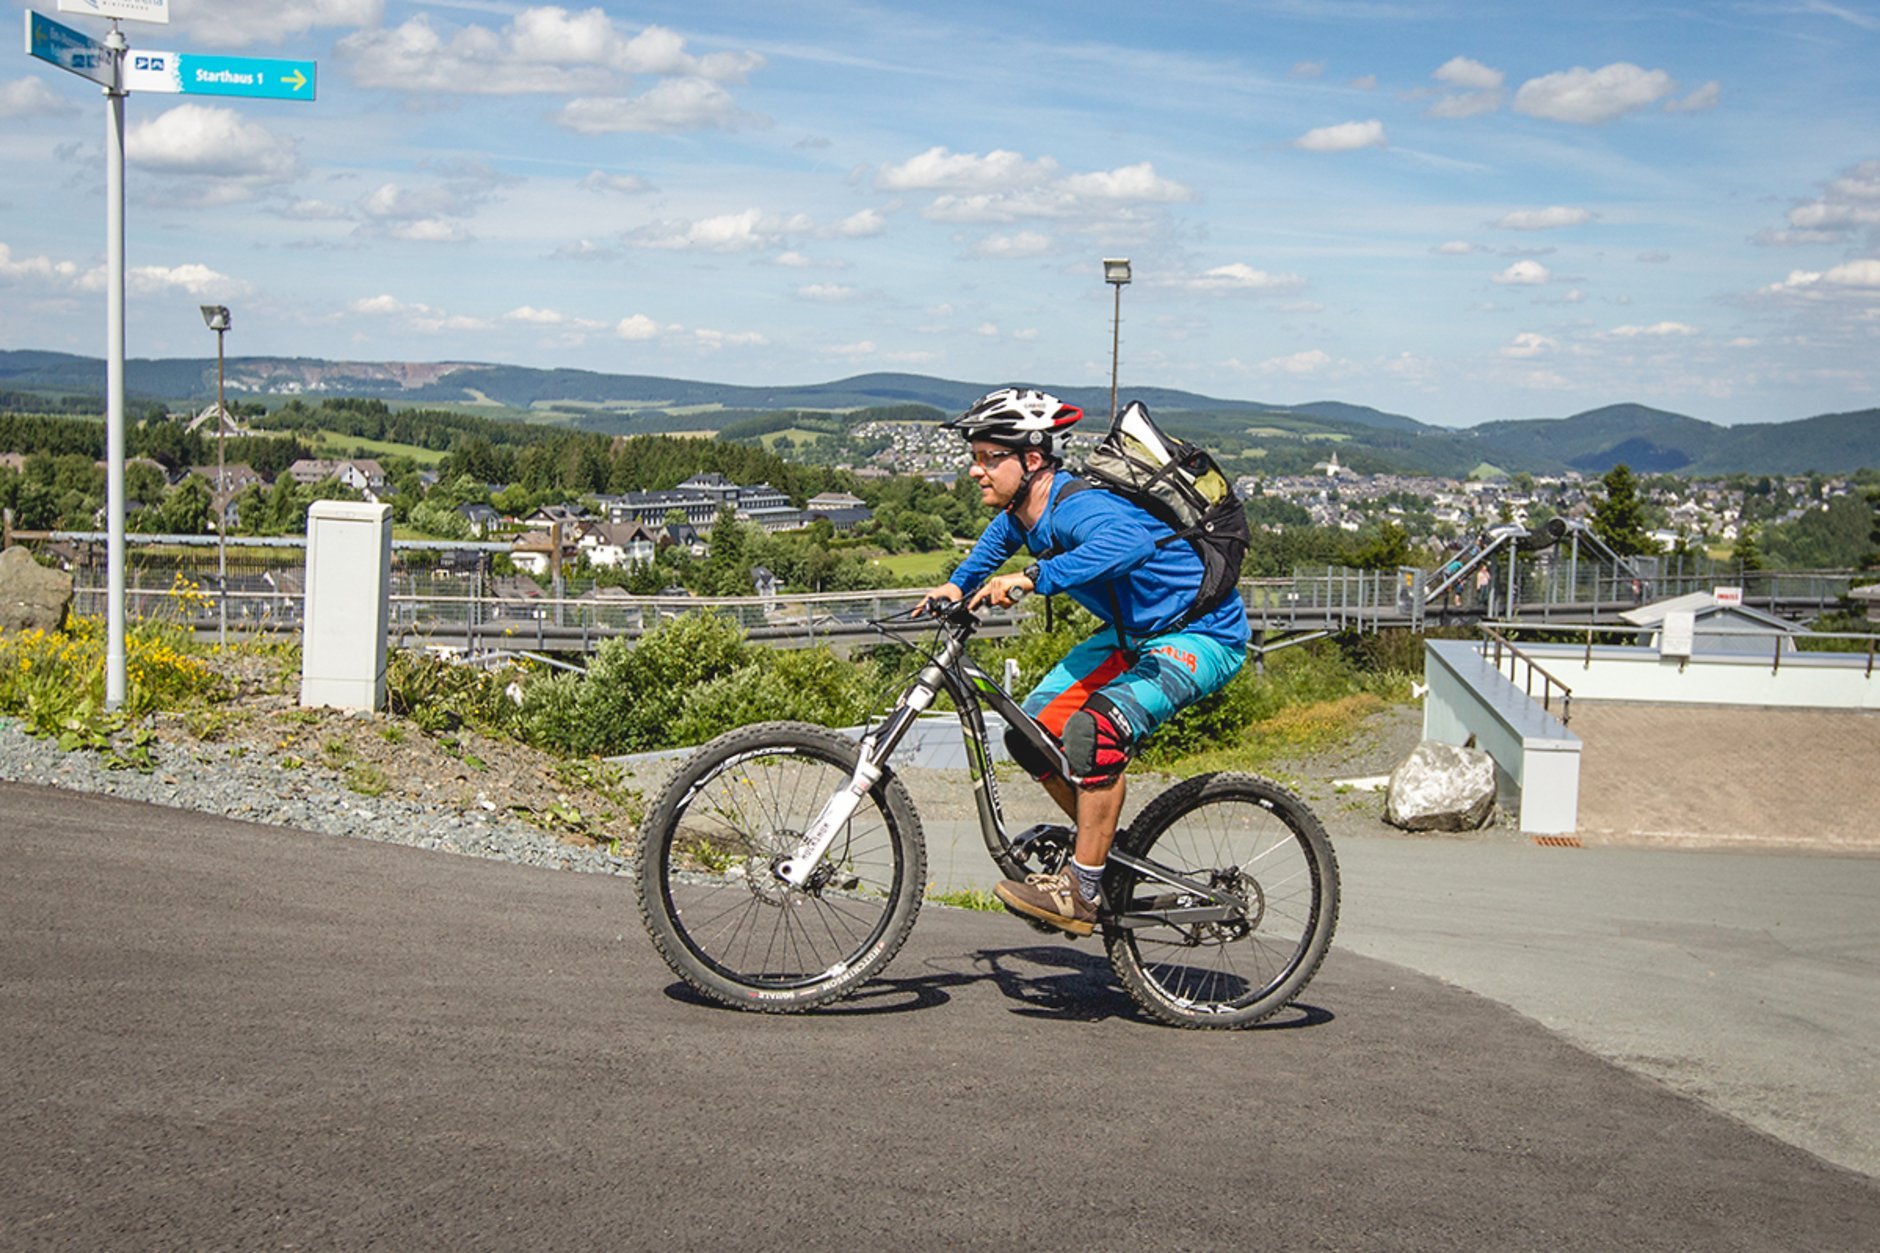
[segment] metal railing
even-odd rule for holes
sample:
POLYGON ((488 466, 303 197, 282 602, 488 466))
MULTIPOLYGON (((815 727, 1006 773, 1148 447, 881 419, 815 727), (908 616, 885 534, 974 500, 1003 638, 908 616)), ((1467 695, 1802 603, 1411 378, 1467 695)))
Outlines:
MULTIPOLYGON (((1792 662, 1799 656, 1864 656, 1863 678, 1871 679, 1880 663, 1880 634, 1864 632, 1774 631, 1741 628, 1696 626, 1693 631, 1693 657, 1751 657, 1768 656, 1772 673, 1779 673, 1785 656, 1792 662), (1708 651, 1696 649, 1696 640, 1722 640, 1740 646, 1708 651)), ((1583 638, 1582 669, 1592 668, 1596 637, 1619 637, 1619 642, 1656 647, 1662 628, 1658 626, 1503 621, 1482 626, 1485 634, 1495 631, 1542 633, 1583 638)))
POLYGON ((1482 655, 1501 673, 1505 659, 1507 676, 1511 682, 1522 687, 1525 694, 1531 701, 1534 697, 1534 680, 1538 674, 1542 685, 1541 701, 1543 709, 1551 713, 1553 693, 1557 690, 1560 694, 1561 705, 1560 720, 1563 727, 1570 723, 1572 690, 1494 628, 1485 625, 1481 628, 1486 638, 1482 646, 1482 655))

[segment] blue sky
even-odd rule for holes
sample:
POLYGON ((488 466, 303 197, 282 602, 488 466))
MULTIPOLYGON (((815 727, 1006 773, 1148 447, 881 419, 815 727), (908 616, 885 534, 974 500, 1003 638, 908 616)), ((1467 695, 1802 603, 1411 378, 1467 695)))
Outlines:
MULTIPOLYGON (((228 351, 363 360, 494 361, 762 384, 899 369, 987 383, 1107 384, 1112 306, 1100 259, 1131 257, 1136 279, 1123 295, 1122 382, 1284 403, 1340 398, 1447 424, 1551 416, 1632 400, 1723 423, 1778 420, 1880 405, 1880 4, 1871 0, 1580 0, 1576 4, 1322 0, 862 4, 839 0, 533 6, 481 0, 171 0, 172 25, 125 24, 133 48, 317 58, 320 96, 311 104, 143 93, 127 102, 131 356, 207 355, 214 347, 195 306, 224 301, 236 310, 228 351)), ((26 57, 16 46, 0 80, 0 346, 103 354, 103 106, 93 85, 26 57)))

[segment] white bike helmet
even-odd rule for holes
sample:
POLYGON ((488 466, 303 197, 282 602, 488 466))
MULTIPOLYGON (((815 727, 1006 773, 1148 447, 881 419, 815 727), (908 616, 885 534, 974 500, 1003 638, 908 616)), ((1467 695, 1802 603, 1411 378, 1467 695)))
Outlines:
POLYGON ((1054 460, 1059 457, 1062 438, 1084 415, 1081 409, 1067 404, 1040 390, 1007 387, 984 395, 958 417, 942 424, 943 429, 955 431, 968 441, 981 440, 1021 450, 1035 448, 1054 460))

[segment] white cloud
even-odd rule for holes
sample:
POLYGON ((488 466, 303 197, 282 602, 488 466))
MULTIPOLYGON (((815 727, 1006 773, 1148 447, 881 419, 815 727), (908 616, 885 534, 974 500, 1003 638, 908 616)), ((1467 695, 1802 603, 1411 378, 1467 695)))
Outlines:
POLYGON ((194 0, 173 6, 173 17, 180 29, 188 32, 192 43, 213 47, 237 47, 259 42, 278 44, 288 37, 302 35, 316 27, 352 26, 377 27, 383 18, 383 0, 270 0, 266 3, 256 3, 252 0, 194 0))
POLYGON ((1595 219, 1597 215, 1584 208, 1560 206, 1552 206, 1545 208, 1512 211, 1491 224, 1495 228, 1528 231, 1553 229, 1582 225, 1595 219))
POLYGON ((1442 256, 1461 256, 1490 250, 1485 246, 1464 241, 1448 241, 1435 246, 1431 250, 1434 254, 1442 256))
POLYGON ((1537 261, 1524 259, 1513 263, 1493 278, 1493 282, 1504 285, 1539 285, 1547 283, 1551 277, 1551 272, 1537 261))
POLYGON ((850 286, 839 284, 808 284, 797 287, 796 292, 799 297, 816 302, 833 303, 852 301, 861 297, 860 290, 850 286))
POLYGON ((566 315, 551 309, 539 309, 524 305, 503 314, 504 320, 544 326, 558 326, 566 324, 569 320, 566 315))
POLYGON ((996 259, 1020 259, 1039 255, 1049 250, 1053 242, 1051 236, 1033 231, 1021 231, 1011 234, 990 236, 977 242, 968 249, 968 255, 996 259))
POLYGON ((1294 64, 1289 73, 1290 77, 1297 79, 1315 79, 1322 75, 1326 67, 1326 63, 1323 59, 1314 61, 1301 61, 1294 64))
POLYGON ((496 326, 490 320, 466 315, 453 315, 420 302, 406 302, 388 294, 354 300, 348 307, 351 313, 400 319, 408 329, 422 333, 489 331, 496 326))
POLYGON ((692 334, 698 346, 708 351, 715 351, 727 347, 740 347, 763 346, 769 342, 765 336, 757 332, 726 332, 704 328, 698 328, 692 334))
POLYGON ((597 169, 582 178, 577 185, 583 190, 600 193, 614 193, 626 195, 640 195, 654 190, 651 184, 639 176, 610 174, 597 169))
POLYGON ((1795 270, 1786 279, 1762 289, 1768 294, 1792 293, 1812 296, 1830 295, 1836 292, 1861 293, 1880 290, 1880 259, 1862 258, 1839 265, 1824 272, 1795 270))
POLYGON ((999 190, 1039 184, 1054 176, 1058 166, 1050 157, 1028 162, 1020 153, 1004 150, 995 150, 982 156, 975 154, 956 154, 944 147, 935 146, 898 165, 885 165, 875 174, 874 185, 877 189, 891 191, 940 190, 999 190))
POLYGON ((1151 163, 1145 162, 1109 171, 1074 175, 1062 179, 1060 186, 1074 196, 1096 200, 1164 203, 1182 202, 1193 199, 1193 192, 1184 185, 1158 176, 1151 163))
POLYGON ((462 224, 439 218, 424 218, 394 223, 383 227, 381 233, 388 237, 414 242, 456 243, 471 239, 470 233, 462 224))
POLYGON ((796 251, 786 251, 777 255, 773 260, 775 265, 791 268, 810 268, 815 264, 808 256, 796 251))
POLYGON ((636 133, 687 133, 711 129, 733 130, 746 125, 767 125, 768 119, 741 111, 729 93, 720 84, 700 78, 666 79, 639 96, 588 96, 568 102, 554 117, 559 125, 581 134, 636 133))
POLYGON ((1383 125, 1380 120, 1372 119, 1367 121, 1343 123, 1314 129, 1294 140, 1293 146, 1304 151, 1323 152, 1347 152, 1365 148, 1386 146, 1386 137, 1383 125))
POLYGON ((1378 80, 1374 73, 1351 79, 1347 85, 1356 90, 1368 91, 1376 89, 1378 80))
POLYGON ((0 85, 0 119, 71 115, 79 111, 78 107, 71 99, 57 94, 42 80, 37 78, 24 78, 0 85))
POLYGON ((642 341, 657 337, 660 333, 660 327, 655 321, 643 314, 636 313, 621 320, 614 328, 614 333, 621 339, 631 341, 642 341))
POLYGON ((1506 98, 1503 73, 1465 56, 1458 55, 1434 71, 1432 77, 1457 90, 1443 94, 1427 111, 1430 116, 1452 119, 1464 118, 1493 112, 1500 108, 1506 98))
POLYGON ((284 215, 295 220, 316 221, 344 220, 351 217, 351 211, 344 206, 312 198, 306 198, 294 202, 282 211, 284 215))
POLYGON ((1555 371, 1543 369, 1538 369, 1525 372, 1517 378, 1517 385, 1527 389, 1550 391, 1567 389, 1570 385, 1567 379, 1555 371))
POLYGON ((1243 263, 1232 263, 1207 270, 1201 275, 1186 281, 1188 287, 1200 290, 1231 292, 1248 292, 1261 294, 1294 292, 1304 287, 1307 281, 1300 275, 1288 273, 1276 274, 1255 268, 1243 263))
POLYGON ((803 215, 776 217, 754 208, 737 213, 719 215, 690 222, 657 222, 642 228, 629 236, 629 242, 641 248, 683 251, 734 252, 774 247, 788 235, 809 233, 813 224, 803 215))
POLYGON ((1719 82, 1712 80, 1695 89, 1682 99, 1666 101, 1663 107, 1666 112, 1696 112, 1715 108, 1720 101, 1721 89, 1719 82))
POLYGON ((8 244, 0 243, 0 284, 32 283, 63 287, 76 284, 81 276, 80 267, 71 261, 55 261, 45 256, 15 258, 8 244))
POLYGON ((213 200, 223 202, 246 198, 259 188, 292 181, 300 172, 296 141, 277 136, 259 124, 248 121, 231 109, 183 103, 128 131, 126 138, 126 159, 139 167, 164 175, 215 181, 213 200))
POLYGON ((1670 321, 1662 321, 1648 326, 1640 325, 1624 325, 1613 328, 1609 333, 1611 336, 1624 338, 1648 337, 1686 336, 1698 334, 1699 328, 1682 323, 1670 321))
POLYGON ((1465 56, 1457 55, 1433 72, 1432 77, 1451 86, 1466 90, 1481 91, 1500 89, 1504 84, 1505 78, 1504 73, 1465 56))
POLYGON ((1333 364, 1333 358, 1322 350, 1312 349, 1287 355, 1270 358, 1253 367, 1255 373, 1295 377, 1305 377, 1321 373, 1333 364))
POLYGON ((844 219, 835 226, 833 233, 840 238, 865 238, 881 234, 886 229, 886 221, 883 215, 877 210, 871 208, 859 211, 844 219))
MULTIPOLYGON (((445 35, 422 13, 394 28, 363 30, 340 41, 336 49, 361 86, 394 91, 458 94, 599 94, 615 92, 626 75, 649 75, 710 84, 740 80, 764 62, 754 53, 723 53, 697 57, 685 52, 683 38, 666 28, 650 26, 632 34, 597 7, 576 14, 554 5, 525 9, 500 31, 472 24, 445 35)), ((672 102, 655 100, 645 106, 648 110, 672 102)))
POLYGON ((1646 70, 1625 61, 1594 70, 1578 67, 1528 80, 1517 92, 1512 106, 1516 111, 1544 119, 1581 124, 1600 124, 1655 103, 1675 90, 1675 81, 1663 70, 1646 70))
POLYGON ((139 266, 130 268, 126 275, 127 286, 133 293, 156 294, 179 290, 199 299, 219 298, 226 299, 248 294, 249 286, 201 264, 190 263, 172 267, 156 266, 139 266))
POLYGON ((559 245, 549 254, 551 258, 561 260, 588 261, 610 261, 618 258, 621 254, 616 250, 586 238, 559 245))
POLYGON ((1512 358, 1530 358, 1542 355, 1557 347, 1557 341, 1538 333, 1524 332, 1516 335, 1511 344, 1499 349, 1502 356, 1512 358))

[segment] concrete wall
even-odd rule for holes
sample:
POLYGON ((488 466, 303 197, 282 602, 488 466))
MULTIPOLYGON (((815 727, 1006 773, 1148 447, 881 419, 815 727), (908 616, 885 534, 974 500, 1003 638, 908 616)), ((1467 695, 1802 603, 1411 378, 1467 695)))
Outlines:
POLYGON ((1430 687, 1425 700, 1424 738, 1459 745, 1474 737, 1477 747, 1489 753, 1496 763, 1498 783, 1504 795, 1515 799, 1521 831, 1537 834, 1568 834, 1577 828, 1580 740, 1568 728, 1484 659, 1479 644, 1468 641, 1426 640, 1425 678, 1430 687))

